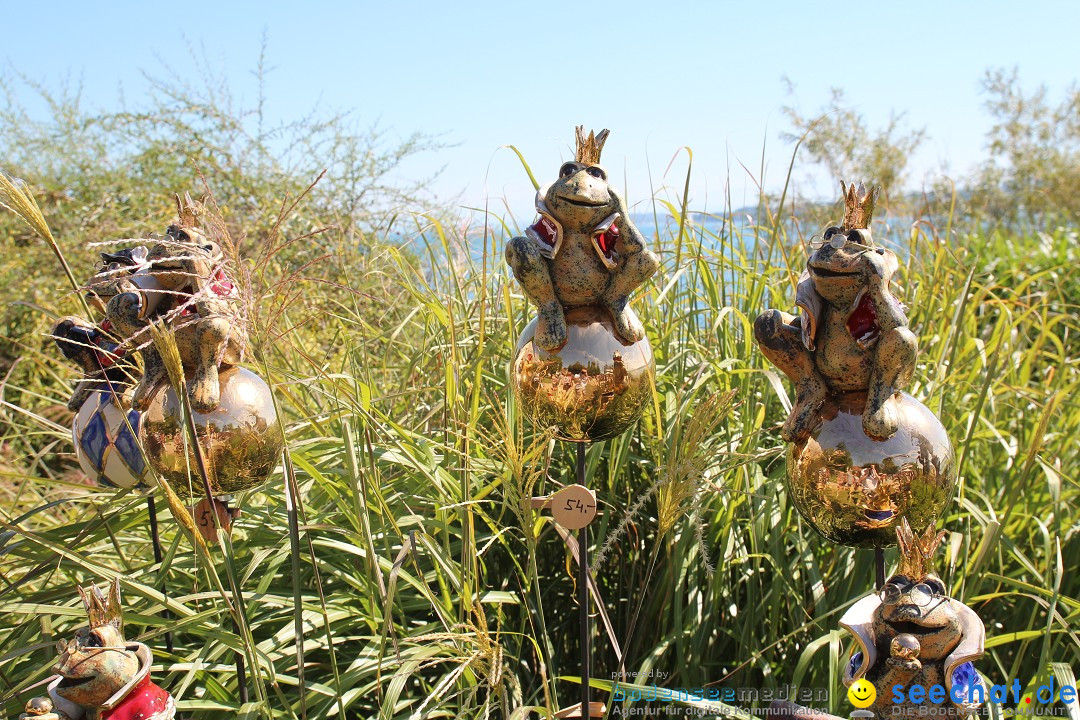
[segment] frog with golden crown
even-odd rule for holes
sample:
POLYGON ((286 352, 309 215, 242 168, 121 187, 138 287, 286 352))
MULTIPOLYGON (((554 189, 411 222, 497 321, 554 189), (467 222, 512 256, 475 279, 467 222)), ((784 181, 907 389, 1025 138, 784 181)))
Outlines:
POLYGON ((878 190, 852 185, 844 190, 845 212, 841 225, 827 228, 809 258, 797 285, 796 304, 802 313, 797 317, 773 308, 755 319, 754 336, 764 355, 794 382, 797 397, 781 433, 788 442, 803 440, 811 433, 817 414, 829 395, 865 391, 866 398, 861 427, 868 436, 884 440, 894 435, 900 422, 899 393, 913 372, 917 351, 917 338, 908 328, 903 306, 890 291, 890 281, 899 264, 894 252, 874 244, 870 228, 878 190))
POLYGON ((47 698, 39 697, 29 701, 19 720, 171 720, 175 714, 175 703, 171 695, 150 680, 151 650, 142 643, 127 641, 124 636, 119 580, 115 580, 109 588, 107 596, 97 585, 78 589, 87 613, 88 625, 76 631, 72 639, 57 642, 58 660, 53 669, 58 676, 49 685, 47 698))
POLYGON ((660 262, 631 220, 624 201, 608 180, 607 171, 599 164, 601 152, 609 133, 608 129, 585 135, 583 125, 576 128, 576 158, 561 165, 557 180, 537 191, 536 204, 538 218, 523 235, 512 239, 506 246, 505 259, 526 295, 539 309, 534 343, 545 351, 555 352, 566 343, 568 330, 565 313, 569 309, 590 306, 604 308, 611 316, 617 333, 627 343, 634 343, 644 338, 644 329, 629 304, 630 295, 656 272, 660 262))

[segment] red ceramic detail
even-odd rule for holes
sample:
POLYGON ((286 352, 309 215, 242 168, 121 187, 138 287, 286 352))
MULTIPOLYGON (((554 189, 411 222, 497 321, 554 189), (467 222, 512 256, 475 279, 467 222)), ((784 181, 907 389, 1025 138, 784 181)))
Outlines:
POLYGON ((543 243, 553 248, 557 238, 557 228, 551 220, 542 215, 531 227, 536 233, 543 243))
POLYGON ((613 223, 606 231, 597 236, 597 242, 600 249, 606 257, 611 258, 614 254, 616 245, 619 235, 618 225, 613 223))
POLYGON ((170 697, 168 692, 151 682, 148 674, 129 691, 120 703, 111 709, 102 711, 100 715, 101 720, 149 720, 166 709, 170 697))
POLYGON ((876 312, 868 293, 864 293, 855 309, 848 317, 846 324, 850 334, 857 340, 869 340, 875 338, 881 330, 878 324, 876 312))

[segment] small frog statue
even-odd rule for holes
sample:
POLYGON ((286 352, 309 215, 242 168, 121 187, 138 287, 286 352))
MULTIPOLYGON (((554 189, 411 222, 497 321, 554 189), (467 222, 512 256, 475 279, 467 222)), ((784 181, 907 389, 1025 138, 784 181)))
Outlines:
POLYGON ((124 638, 119 579, 111 585, 107 596, 94 584, 88 589, 78 588, 87 613, 90 625, 77 631, 72 639, 57 642, 59 658, 54 670, 59 676, 48 685, 49 696, 31 699, 19 720, 169 720, 175 716, 175 703, 170 694, 152 682, 149 675, 152 659, 150 649, 142 643, 127 642, 124 638))
POLYGON ((841 225, 825 229, 822 241, 811 244, 813 251, 799 280, 796 293, 796 304, 802 312, 799 318, 773 308, 758 316, 754 326, 755 338, 765 356, 790 378, 795 386, 796 400, 780 433, 788 443, 803 440, 811 433, 821 407, 829 395, 866 391, 866 400, 862 415, 862 430, 873 439, 889 439, 897 430, 899 421, 899 394, 913 372, 917 351, 917 337, 908 329, 903 305, 890 293, 890 281, 899 264, 893 252, 875 245, 869 228, 878 191, 852 185, 844 190, 845 213, 841 225))
POLYGON ((196 204, 187 195, 183 201, 176 195, 178 220, 166 230, 166 237, 148 248, 137 248, 125 257, 135 268, 131 272, 116 274, 107 268, 98 277, 93 289, 106 302, 106 322, 133 348, 138 348, 143 360, 143 376, 132 396, 132 407, 145 412, 156 393, 168 380, 166 367, 150 339, 148 328, 152 322, 164 321, 172 327, 188 381, 188 390, 193 408, 200 412, 212 411, 220 400, 219 371, 241 361, 247 345, 247 336, 239 317, 239 293, 227 274, 224 255, 218 244, 209 239, 198 226, 196 204))
MULTIPOLYGON (((127 407, 130 403, 130 388, 139 379, 139 371, 107 319, 98 324, 77 316, 65 316, 53 327, 52 338, 62 354, 82 371, 83 376, 68 403, 69 410, 77 411, 94 392, 106 392, 118 407, 127 407)), ((132 276, 146 265, 147 248, 141 246, 112 253, 101 253, 101 262, 93 277, 86 287, 86 299, 104 313, 105 306, 102 298, 108 299, 121 292, 120 287, 128 287, 133 281, 132 276)))
POLYGON ((930 571, 931 561, 945 534, 930 526, 921 535, 913 532, 905 517, 896 529, 900 560, 898 571, 888 579, 880 591, 855 603, 840 620, 840 625, 853 634, 859 646, 851 657, 843 678, 846 687, 860 679, 866 679, 876 687, 876 699, 871 708, 879 718, 887 718, 899 705, 912 714, 938 716, 940 705, 928 698, 921 703, 912 703, 906 691, 916 684, 928 690, 937 684, 945 689, 943 705, 955 709, 953 715, 963 717, 976 711, 985 697, 981 679, 972 663, 984 654, 984 626, 977 614, 959 601, 949 597, 941 579, 930 571), (905 703, 895 703, 893 687, 899 685, 904 691, 905 703))
POLYGON ((78 317, 69 316, 61 319, 53 328, 52 336, 56 345, 63 355, 82 372, 82 377, 77 384, 67 405, 70 410, 77 412, 95 391, 107 393, 111 401, 120 406, 126 405, 130 398, 125 399, 134 378, 138 378, 137 369, 126 355, 125 349, 110 334, 107 327, 96 325, 78 317))
MULTIPOLYGON (((75 413, 72 423, 72 437, 77 459, 84 473, 99 482, 119 487, 135 487, 144 481, 146 473, 145 461, 136 441, 141 415, 130 408, 131 389, 140 377, 138 367, 107 319, 98 323, 76 316, 62 317, 52 330, 52 337, 60 352, 82 372, 67 407, 75 413)), ((146 248, 136 248, 102 254, 102 263, 87 289, 86 297, 90 304, 103 311, 105 306, 95 288, 104 293, 119 283, 124 282, 145 262, 146 248)))
POLYGON ((557 180, 536 192, 536 207, 539 217, 523 236, 513 238, 506 246, 505 258, 526 295, 539 309, 534 343, 550 353, 559 350, 567 341, 566 309, 599 305, 611 314, 617 332, 626 343, 634 343, 644 338, 644 329, 629 305, 629 295, 656 272, 660 263, 630 218, 622 198, 609 183, 607 172, 599 164, 600 154, 610 131, 585 134, 583 125, 576 128, 576 159, 562 164, 557 180))

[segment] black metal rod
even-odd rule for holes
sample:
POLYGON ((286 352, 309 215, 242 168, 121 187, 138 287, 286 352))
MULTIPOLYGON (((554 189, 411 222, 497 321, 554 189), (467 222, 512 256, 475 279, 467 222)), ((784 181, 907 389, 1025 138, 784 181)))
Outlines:
MULTIPOLYGON (((299 499, 291 464, 286 454, 283 459, 287 511, 289 530, 293 596, 300 597, 301 583, 300 550, 300 542, 298 508, 299 499)), ((297 665, 297 677, 301 691, 300 696, 301 720, 307 720, 307 713, 304 671, 305 667, 304 652, 304 635, 302 607, 295 607, 294 612, 294 629, 297 665)))
POLYGON ((884 549, 880 547, 875 547, 874 551, 875 555, 875 566, 876 590, 880 591, 883 587, 885 583, 885 558, 884 549))
MULTIPOLYGON (((249 695, 246 677, 246 667, 243 653, 239 651, 234 651, 234 657, 235 667, 238 684, 239 698, 241 705, 247 704, 249 700, 249 695)), ((238 624, 234 622, 234 631, 239 637, 240 633, 240 629, 238 624)))
MULTIPOLYGON (((162 568, 163 556, 161 547, 155 499, 151 493, 147 498, 147 505, 151 537, 155 562, 161 574, 161 585, 160 590, 165 596, 165 583, 164 568, 162 568)), ((165 631, 165 641, 167 650, 170 654, 174 654, 174 645, 171 631, 165 631)), ((162 614, 164 619, 171 620, 173 615, 166 607, 162 614)))
MULTIPOLYGON (((578 588, 581 654, 581 708, 580 717, 585 718, 590 717, 590 689, 591 641, 589 609, 589 593, 588 586, 589 574, 588 551, 588 526, 580 528, 578 533, 579 577, 578 588)), ((577 445, 576 456, 577 482, 585 487, 585 464, 586 444, 580 441, 577 445)))

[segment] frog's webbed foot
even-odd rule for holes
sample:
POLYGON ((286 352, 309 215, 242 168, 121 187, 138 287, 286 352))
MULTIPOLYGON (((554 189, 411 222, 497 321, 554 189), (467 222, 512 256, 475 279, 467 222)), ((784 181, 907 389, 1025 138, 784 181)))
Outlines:
POLYGON ((907 327, 896 327, 881 335, 875 354, 876 365, 871 377, 862 423, 864 432, 872 438, 886 439, 895 434, 899 425, 899 391, 908 381, 913 371, 917 352, 917 339, 907 327))
POLYGON ((552 282, 548 260, 542 255, 536 242, 529 237, 519 236, 508 242, 505 251, 505 258, 527 297, 536 305, 538 310, 537 327, 534 340, 538 346, 553 353, 565 344, 567 337, 567 329, 562 305, 557 296, 552 282))
POLYGON ((563 307, 557 300, 538 307, 537 324, 534 339, 535 344, 549 352, 556 352, 564 346, 567 340, 567 328, 563 307))
POLYGON ((640 341, 645 335, 644 327, 629 305, 628 298, 624 297, 605 300, 604 304, 611 314, 617 334, 624 340, 631 343, 640 341))
POLYGON ((72 395, 67 405, 68 409, 72 411, 77 412, 97 388, 97 383, 92 380, 83 379, 78 382, 72 395))
POLYGON ((198 412, 207 413, 217 407, 220 401, 220 383, 217 362, 212 362, 195 367, 193 378, 188 382, 187 388, 193 409, 198 412))
POLYGON ((887 439, 897 432, 899 424, 899 415, 897 407, 897 400, 895 396, 891 396, 879 403, 872 403, 869 398, 862 419, 863 430, 869 436, 876 439, 887 439))
POLYGON ((809 436, 817 423, 820 409, 827 397, 828 387, 816 372, 796 384, 796 400, 787 419, 781 429, 781 435, 785 441, 794 443, 804 440, 809 436))
POLYGON ((142 356, 144 367, 143 375, 133 393, 131 399, 132 408, 141 412, 147 410, 153 398, 161 387, 167 383, 169 378, 163 360, 152 346, 140 350, 142 356))
POLYGON ((220 397, 219 362, 233 329, 230 323, 225 317, 208 317, 199 321, 194 328, 195 357, 194 370, 187 389, 194 409, 203 413, 210 412, 219 405, 220 397))
POLYGON ((796 391, 796 399, 788 418, 781 429, 781 435, 787 442, 796 442, 807 438, 817 421, 817 415, 829 389, 815 367, 813 354, 803 345, 801 319, 778 310, 768 310, 756 318, 754 325, 755 339, 764 355, 794 383, 796 391))

